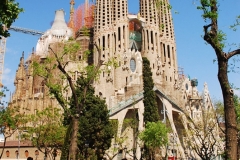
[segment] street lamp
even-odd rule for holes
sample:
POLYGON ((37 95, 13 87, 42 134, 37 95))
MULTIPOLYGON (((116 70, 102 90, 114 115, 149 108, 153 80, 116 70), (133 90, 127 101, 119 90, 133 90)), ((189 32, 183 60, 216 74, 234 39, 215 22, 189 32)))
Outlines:
POLYGON ((17 159, 19 159, 20 146, 20 142, 21 138, 20 139, 21 133, 21 131, 20 133, 18 129, 15 131, 17 131, 18 137, 18 149, 16 153, 17 159))
POLYGON ((164 117, 162 121, 165 125, 166 121, 166 112, 168 115, 168 112, 165 105, 162 103, 163 105, 163 110, 161 110, 161 115, 162 113, 164 117))
POLYGON ((123 160, 127 160, 126 157, 127 149, 126 145, 123 149, 124 149, 125 155, 123 160))
POLYGON ((85 141, 85 145, 86 151, 85 149, 85 154, 86 160, 88 158, 87 153, 88 155, 87 150, 89 146, 89 141, 87 140, 85 141))
POLYGON ((175 160, 176 152, 174 146, 175 148, 175 143, 177 143, 177 135, 176 135, 173 133, 170 134, 171 138, 171 142, 173 143, 173 147, 172 151, 173 157, 174 159, 172 160, 175 160))

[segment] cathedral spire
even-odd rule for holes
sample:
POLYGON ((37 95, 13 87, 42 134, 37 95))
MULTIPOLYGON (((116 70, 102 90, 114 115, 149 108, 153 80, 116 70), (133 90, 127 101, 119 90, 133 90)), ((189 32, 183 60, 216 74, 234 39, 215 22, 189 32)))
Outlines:
POLYGON ((85 4, 84 8, 85 14, 84 21, 84 25, 87 26, 87 24, 86 20, 89 16, 89 0, 85 0, 85 4))
POLYGON ((70 0, 70 14, 69 27, 74 30, 74 7, 75 3, 74 0, 70 0))

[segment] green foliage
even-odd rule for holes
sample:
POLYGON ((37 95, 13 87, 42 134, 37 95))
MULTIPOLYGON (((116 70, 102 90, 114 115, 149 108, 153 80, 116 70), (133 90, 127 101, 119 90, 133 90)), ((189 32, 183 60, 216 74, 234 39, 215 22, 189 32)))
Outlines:
POLYGON ((6 92, 10 91, 9 90, 6 86, 1 86, 1 83, 0 85, 0 89, 1 87, 0 94, 0 100, 1 98, 0 102, 0 106, 5 106, 5 105, 9 103, 2 98, 6 97, 6 92))
POLYGON ((65 44, 63 50, 63 52, 57 52, 59 53, 58 56, 60 59, 61 57, 63 61, 64 60, 64 56, 67 55, 68 55, 69 59, 73 61, 78 61, 79 59, 78 54, 79 56, 79 51, 80 47, 79 43, 77 43, 73 40, 71 40, 66 43, 65 44))
POLYGON ((125 118, 123 122, 122 129, 123 130, 124 130, 128 127, 132 128, 133 129, 139 128, 138 127, 138 120, 133 118, 125 118))
MULTIPOLYGON (((218 16, 218 11, 216 7, 216 4, 219 2, 216 0, 201 0, 200 3, 201 5, 196 8, 203 11, 203 12, 202 16, 205 21, 206 22, 211 21, 208 23, 212 24, 217 22, 218 16)), ((224 47, 225 49, 226 41, 226 35, 223 31, 219 30, 216 30, 216 35, 211 32, 215 32, 215 29, 218 29, 214 27, 212 30, 207 33, 205 33, 208 37, 212 39, 212 41, 216 47, 222 50, 224 47)), ((235 28, 235 26, 231 26, 234 28, 235 28)))
MULTIPOLYGON (((240 145, 239 141, 240 143, 240 98, 236 95, 234 95, 233 98, 234 104, 236 115, 237 126, 238 134, 237 133, 238 139, 238 146, 240 145)), ((220 122, 222 121, 225 122, 224 107, 224 105, 222 101, 218 101, 214 103, 216 110, 216 112, 217 116, 220 122)), ((225 128, 222 128, 225 133, 225 128)))
POLYGON ((19 108, 18 107, 14 108, 8 108, 1 107, 0 110, 0 134, 3 134, 5 136, 11 135, 17 128, 18 130, 19 125, 23 123, 24 117, 24 115, 18 112, 19 108), (11 131, 12 129, 12 133, 6 131, 11 131))
POLYGON ((71 137, 72 125, 72 123, 71 123, 67 126, 66 126, 67 128, 64 140, 64 143, 61 150, 61 155, 60 160, 66 160, 68 159, 69 149, 70 143, 69 141, 71 137))
POLYGON ((219 30, 218 29, 218 33, 215 39, 214 40, 218 47, 222 49, 225 48, 226 44, 225 46, 226 35, 223 31, 219 30))
POLYGON ((111 119, 110 121, 112 128, 114 137, 117 137, 118 127, 118 120, 116 119, 111 119))
POLYGON ((216 114, 217 117, 219 122, 224 122, 225 121, 224 114, 224 106, 222 102, 222 101, 219 100, 215 102, 214 103, 216 114))
POLYGON ((19 7, 19 3, 16 3, 15 0, 1 0, 0 5, 0 36, 2 36, 6 37, 10 36, 10 34, 6 28, 9 28, 14 21, 18 18, 19 13, 23 12, 23 9, 19 7))
POLYGON ((216 117, 216 113, 214 109, 209 108, 207 109, 203 109, 202 113, 202 117, 201 119, 197 119, 193 121, 189 119, 186 121, 188 126, 187 135, 185 140, 186 146, 187 146, 197 154, 200 158, 204 160, 208 160, 212 158, 213 157, 215 152, 218 151, 218 154, 223 152, 223 142, 224 144, 222 137, 216 136, 216 134, 219 135, 221 131, 219 129, 217 123, 216 117))
MULTIPOLYGON (((25 125, 27 121, 26 120, 24 114, 20 113, 19 111, 19 107, 15 107, 9 108, 10 107, 4 108, 3 105, 0 109, 0 134, 3 135, 4 139, 5 142, 10 137, 16 132, 18 131, 19 127, 23 126, 24 123, 25 125)), ((5 147, 5 143, 4 144, 3 142, 2 150, 0 154, 0 158, 1 160, 5 147)))
POLYGON ((234 100, 234 104, 236 113, 237 123, 238 130, 240 130, 240 98, 236 95, 234 95, 233 100, 234 100))
MULTIPOLYGON (((157 8, 161 7, 162 6, 166 6, 169 11, 170 9, 171 11, 172 7, 168 2, 167 4, 165 0, 156 0, 156 4, 157 8)), ((164 12, 166 13, 166 9, 164 12)))
MULTIPOLYGON (((151 123, 150 124, 149 128, 150 127, 152 123, 149 122, 158 122, 160 118, 158 112, 158 107, 157 105, 155 92, 153 90, 154 85, 152 77, 152 73, 151 71, 150 64, 149 60, 145 57, 143 57, 143 77, 144 101, 143 99, 144 107, 144 120, 145 124, 151 123)), ((147 144, 148 143, 150 144, 150 142, 147 142, 144 146, 145 150, 145 151, 144 155, 149 157, 148 158, 152 157, 154 155, 154 151, 152 147, 155 147, 147 144)), ((141 136, 139 136, 143 139, 145 139, 141 136)), ((144 140, 142 141, 146 142, 144 140)))
POLYGON ((201 0, 200 3, 201 1, 201 6, 199 6, 196 8, 203 11, 203 15, 202 16, 205 20, 210 19, 217 20, 218 16, 218 13, 214 12, 212 12, 211 7, 214 6, 212 5, 217 3, 217 0, 201 0))
POLYGON ((143 141, 145 145, 153 156, 155 155, 154 153, 156 149, 162 146, 165 146, 168 142, 168 131, 169 131, 165 124, 161 123, 163 122, 157 121, 159 122, 149 122, 147 123, 144 131, 140 133, 139 138, 143 141))
POLYGON ((236 22, 232 25, 230 25, 230 27, 233 31, 237 31, 237 27, 240 26, 240 15, 236 17, 236 22))
MULTIPOLYGON (((226 40, 226 35, 219 29, 218 20, 219 13, 218 8, 220 4, 218 0, 200 0, 200 6, 197 8, 203 11, 202 17, 208 24, 204 25, 204 34, 203 39, 214 49, 218 62, 218 77, 222 90, 224 102, 225 122, 226 132, 225 136, 226 140, 225 148, 226 152, 226 159, 237 159, 237 130, 235 129, 237 124, 236 119, 236 114, 234 110, 233 97, 231 92, 231 88, 230 84, 228 80, 229 64, 229 60, 233 57, 239 54, 239 49, 232 51, 224 52, 223 49, 225 48, 226 40)), ((229 27, 234 29, 239 24, 238 17, 236 23, 229 27)))
MULTIPOLYGON (((76 159, 77 153, 79 157, 87 155, 83 151, 85 144, 85 140, 91 140, 91 143, 94 143, 94 148, 90 143, 87 153, 93 156, 102 157, 105 151, 105 150, 109 148, 113 134, 110 122, 108 120, 108 111, 104 101, 94 95, 94 90, 91 86, 96 78, 97 79, 100 72, 101 61, 96 66, 92 65, 87 65, 87 59, 91 53, 90 51, 81 52, 79 43, 71 39, 65 43, 54 43, 49 46, 49 53, 46 59, 40 61, 39 57, 35 58, 38 59, 33 64, 34 75, 43 78, 43 82, 49 89, 50 95, 52 93, 64 110, 64 125, 68 126, 68 129, 63 150, 61 159, 65 159, 71 157, 72 159, 76 159), (100 123, 101 125, 91 129, 85 126, 86 129, 82 130, 84 124, 80 123, 82 119, 87 121, 86 125, 93 126, 100 123), (75 77, 77 71, 82 75, 76 75, 78 76, 77 84, 75 83, 76 77, 75 77), (77 131, 81 135, 79 141, 77 141, 77 131), (69 65, 73 65, 75 69, 73 71, 69 65), (82 133, 80 132, 89 131, 88 134, 82 133), (78 148, 76 143, 80 143, 78 146, 83 148, 78 148), (71 94, 71 97, 65 96, 71 94), (78 153, 79 149, 82 153, 78 153)), ((101 54, 99 50, 99 54, 101 54)))
POLYGON ((105 71, 107 71, 107 73, 110 73, 113 68, 116 69, 118 67, 119 67, 118 61, 117 58, 113 57, 112 57, 110 58, 109 58, 107 62, 105 64, 105 71))
MULTIPOLYGON (((58 43, 52 44, 49 48, 50 51, 48 55, 45 59, 41 60, 37 57, 34 59, 31 67, 33 68, 33 76, 37 76, 42 78, 44 83, 49 89, 50 94, 54 95, 54 96, 65 111, 65 113, 69 113, 68 110, 69 101, 68 100, 64 95, 69 88, 69 82, 73 82, 72 81, 71 71, 67 71, 68 64, 72 62, 76 62, 79 64, 75 67, 77 67, 83 72, 82 70, 84 70, 83 63, 85 60, 84 58, 80 59, 79 58, 79 53, 80 47, 79 43, 73 40, 69 40, 68 42, 64 43, 58 43)), ((86 54, 88 53, 83 53, 86 54)))
MULTIPOLYGON (((219 100, 214 103, 217 116, 220 122, 223 121, 223 122, 225 121, 224 112, 224 105, 222 101, 219 100)), ((234 95, 233 98, 235 110, 236 113, 237 123, 239 127, 238 127, 240 130, 240 124, 239 126, 240 122, 240 98, 236 95, 234 95)))
POLYGON ((64 141, 64 137, 66 132, 66 128, 62 125, 62 120, 63 118, 61 110, 50 106, 41 111, 38 111, 34 114, 28 115, 28 124, 32 124, 27 127, 26 126, 27 133, 23 134, 23 138, 27 140, 31 140, 34 146, 38 148, 43 153, 47 152, 47 154, 52 154, 53 149, 61 149, 63 145, 64 141))
POLYGON ((159 119, 159 117, 157 105, 155 92, 153 90, 154 85, 152 77, 152 73, 151 71, 150 64, 149 60, 145 57, 143 57, 143 77, 144 99, 143 101, 144 105, 144 121, 145 123, 150 122, 157 122, 159 119))
POLYGON ((105 152, 111 145, 111 139, 113 138, 114 132, 112 125, 112 123, 110 123, 109 116, 109 112, 106 105, 104 100, 100 99, 101 98, 95 95, 94 94, 94 88, 91 86, 88 87, 88 91, 85 96, 84 93, 84 87, 85 87, 88 80, 82 76, 80 76, 77 81, 77 94, 79 102, 83 104, 83 109, 79 119, 79 126, 78 145, 80 152, 80 157, 89 157, 96 156, 98 160, 99 159, 103 159, 102 158, 105 152), (88 146, 85 145, 88 144, 88 146))

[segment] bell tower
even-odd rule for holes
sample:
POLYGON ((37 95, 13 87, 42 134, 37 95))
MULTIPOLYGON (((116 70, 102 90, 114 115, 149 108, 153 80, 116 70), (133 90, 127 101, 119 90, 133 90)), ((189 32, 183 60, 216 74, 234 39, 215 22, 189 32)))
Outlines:
POLYGON ((173 88, 173 85, 176 84, 177 78, 178 77, 177 72, 178 68, 177 64, 176 49, 176 45, 174 36, 174 32, 173 25, 169 0, 162 0, 160 4, 157 4, 155 0, 151 1, 147 0, 140 0, 140 15, 144 18, 145 22, 142 33, 143 37, 143 46, 142 55, 148 58, 150 62, 153 74, 154 82, 168 88, 168 89, 173 88))
MULTIPOLYGON (((178 76, 178 70, 176 52, 176 47, 171 12, 169 2, 168 0, 162 0, 162 4, 157 4, 155 0, 139 0, 139 13, 136 15, 128 13, 128 1, 132 0, 96 0, 94 19, 94 42, 101 48, 101 59, 106 62, 110 59, 115 57, 120 66, 115 69, 111 68, 103 68, 103 72, 99 79, 99 85, 97 85, 96 90, 101 90, 101 94, 104 97, 108 97, 118 93, 121 89, 121 94, 125 94, 123 90, 136 84, 137 82, 139 85, 141 80, 135 80, 141 77, 140 69, 136 72, 133 68, 141 68, 141 57, 147 57, 150 62, 151 69, 153 73, 153 79, 155 84, 162 87, 163 90, 174 90, 174 86, 177 84, 178 76), (130 70, 132 66, 132 71, 130 70)), ((98 55, 94 55, 94 62, 97 62, 98 55)))

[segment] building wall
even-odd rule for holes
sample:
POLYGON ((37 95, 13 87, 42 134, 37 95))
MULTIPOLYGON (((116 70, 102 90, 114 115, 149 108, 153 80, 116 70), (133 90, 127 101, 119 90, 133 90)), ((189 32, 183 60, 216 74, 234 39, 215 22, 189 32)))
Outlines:
MULTIPOLYGON (((37 155, 36 156, 35 151, 38 150, 37 148, 33 147, 26 147, 20 146, 19 149, 19 160, 25 160, 29 157, 31 157, 35 160, 44 160, 44 155, 43 153, 39 151, 39 155, 37 155), (26 151, 28 151, 28 154, 26 154, 26 151)), ((3 156, 2 156, 1 160, 16 160, 17 158, 16 150, 17 152, 18 150, 18 146, 14 146, 10 147, 6 147, 4 150, 3 156), (9 151, 9 156, 7 156, 7 151, 9 151)), ((56 157, 55 160, 60 160, 60 152, 58 152, 56 157)))
MULTIPOLYGON (((185 157, 183 140, 186 135, 180 132, 186 128, 184 122, 176 123, 183 120, 181 120, 179 115, 186 113, 193 119, 200 119, 202 114, 202 109, 213 108, 208 92, 207 85, 204 86, 204 93, 203 95, 198 92, 197 87, 192 85, 190 79, 184 76, 178 69, 176 48, 173 24, 170 10, 168 0, 164 0, 163 5, 157 6, 154 1, 144 0, 139 0, 140 5, 139 14, 135 15, 128 14, 127 0, 96 0, 93 34, 89 34, 89 36, 79 34, 78 40, 80 44, 84 43, 83 51, 93 47, 91 41, 93 41, 99 48, 101 52, 97 52, 97 48, 94 48, 92 60, 88 64, 97 64, 99 55, 104 64, 101 68, 102 71, 98 80, 94 82, 95 94, 105 99, 110 111, 111 119, 116 119, 119 121, 118 132, 118 136, 121 137, 124 131, 122 131, 122 124, 125 118, 128 117, 132 109, 137 110, 139 118, 139 131, 144 129, 143 115, 144 109, 143 100, 142 57, 146 57, 149 59, 157 97, 160 117, 169 121, 171 129, 174 135, 178 135, 175 143, 178 157, 185 157), (119 65, 115 68, 106 64, 113 60, 119 65)), ((16 73, 16 78, 15 82, 16 90, 11 101, 10 106, 18 105, 29 109, 29 113, 33 113, 37 109, 43 108, 49 105, 58 106, 57 101, 46 94, 47 89, 41 83, 41 78, 32 76, 30 67, 27 71, 24 67, 24 59, 23 56, 20 60, 19 68, 16 73)), ((74 73, 73 77, 77 78, 79 71, 79 65, 75 62, 68 65, 68 70, 74 73)), ((130 139, 126 144, 130 151, 134 139, 130 139)), ((137 154, 140 158, 140 150, 142 146, 137 146, 137 154)), ((133 135, 130 129, 128 135, 133 135)), ((32 62, 27 60, 28 65, 32 62)), ((66 96, 72 94, 69 92, 66 96)), ((168 154, 171 155, 170 149, 168 154)))

